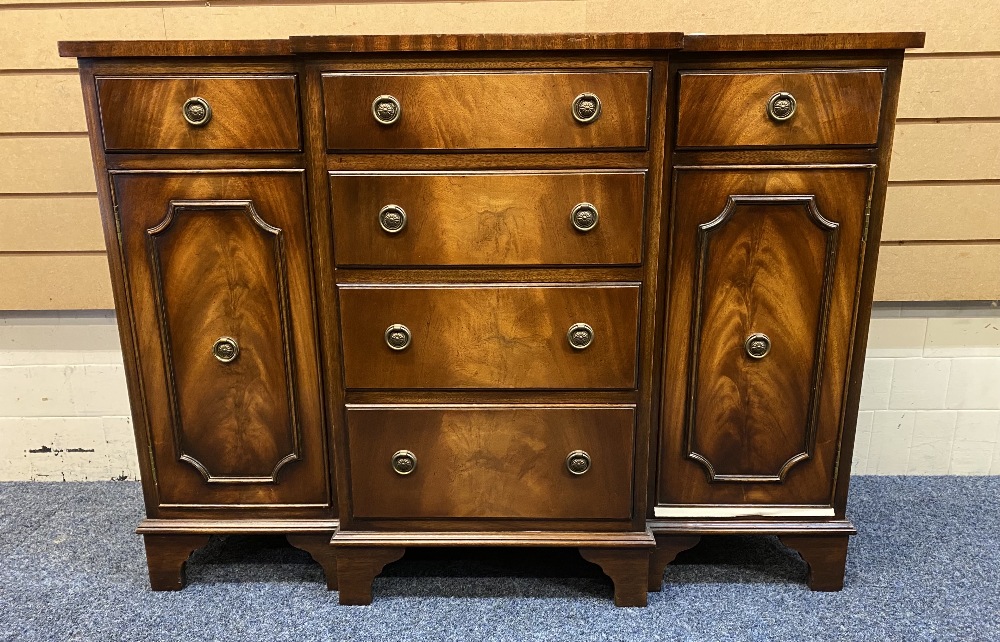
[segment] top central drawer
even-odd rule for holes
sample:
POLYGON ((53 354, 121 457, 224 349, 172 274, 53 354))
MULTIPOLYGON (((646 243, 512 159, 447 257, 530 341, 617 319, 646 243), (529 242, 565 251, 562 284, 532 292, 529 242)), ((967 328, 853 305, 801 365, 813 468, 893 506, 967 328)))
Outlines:
POLYGON ((649 70, 610 70, 606 71, 543 71, 411 73, 407 72, 364 73, 329 73, 322 76, 328 150, 490 150, 533 149, 641 149, 646 147, 650 77, 649 70))

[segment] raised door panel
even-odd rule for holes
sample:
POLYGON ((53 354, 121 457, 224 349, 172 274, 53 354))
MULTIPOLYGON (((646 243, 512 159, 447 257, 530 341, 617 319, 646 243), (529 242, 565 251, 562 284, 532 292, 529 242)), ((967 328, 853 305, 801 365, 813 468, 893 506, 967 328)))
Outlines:
POLYGON ((660 504, 781 504, 830 505, 838 454, 863 232, 872 175, 871 167, 836 169, 792 169, 786 168, 681 170, 676 173, 670 307, 665 346, 665 374, 658 499, 660 504))
POLYGON ((162 504, 323 504, 328 498, 311 301, 309 260, 302 171, 249 173, 207 172, 184 173, 126 172, 113 173, 113 187, 124 247, 124 257, 135 323, 144 402, 162 504))

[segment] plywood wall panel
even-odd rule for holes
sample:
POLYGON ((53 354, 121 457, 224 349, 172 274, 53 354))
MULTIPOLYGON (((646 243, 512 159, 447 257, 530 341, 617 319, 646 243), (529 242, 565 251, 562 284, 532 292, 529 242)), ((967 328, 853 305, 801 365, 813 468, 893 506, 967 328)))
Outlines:
POLYGON ((172 39, 281 38, 290 35, 387 33, 392 34, 439 33, 501 33, 576 32, 585 30, 586 5, 580 0, 556 1, 490 2, 430 2, 330 4, 251 6, 196 6, 164 7, 163 14, 167 37, 172 39))
POLYGON ((86 254, 0 254, 0 309, 5 310, 104 309, 113 309, 110 275, 107 259, 104 253, 86 254))
POLYGON ((63 72, 17 75, 0 75, 0 133, 47 132, 69 132, 86 133, 86 126, 80 81, 75 69, 63 72))
POLYGON ((793 3, 782 0, 716 0, 712 2, 692 2, 688 0, 587 0, 587 29, 601 31, 656 30, 713 33, 796 33, 874 31, 927 31, 925 51, 946 52, 1000 51, 1000 29, 987 27, 1000 24, 1000 3, 995 0, 921 0, 843 0, 793 3))
POLYGON ((886 245, 881 248, 875 287, 875 299, 881 301, 995 300, 1000 294, 1000 270, 995 269, 1000 263, 1000 244, 920 244, 916 245, 886 245), (983 269, 992 265, 994 269, 983 269))
POLYGON ((897 117, 929 119, 944 118, 1000 118, 1000 56, 960 56, 940 58, 911 56, 906 58, 903 71, 897 117))
POLYGON ((85 134, 68 137, 22 136, 0 137, 0 194, 61 193, 95 192, 96 188, 91 161, 89 142, 85 134))
POLYGON ((944 122, 940 123, 902 122, 896 125, 889 177, 891 181, 973 180, 1000 179, 1000 122, 944 122))
POLYGON ((882 235, 883 241, 967 240, 1000 240, 1000 184, 973 184, 957 182, 944 184, 890 185, 887 194, 882 235))
POLYGON ((96 195, 88 196, 0 197, 0 252, 17 252, 104 251, 105 247, 96 195))
POLYGON ((8 9, 0 11, 0 70, 21 69, 55 69, 76 67, 75 59, 59 57, 56 43, 61 40, 142 39, 161 39, 165 37, 162 10, 157 7, 144 7, 48 8, 40 6, 36 9, 8 9))

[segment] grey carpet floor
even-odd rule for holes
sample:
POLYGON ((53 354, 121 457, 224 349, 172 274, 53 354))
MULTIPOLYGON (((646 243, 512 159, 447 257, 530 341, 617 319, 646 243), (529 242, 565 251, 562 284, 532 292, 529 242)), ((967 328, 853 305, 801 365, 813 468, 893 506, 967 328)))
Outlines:
POLYGON ((413 550, 374 582, 375 603, 367 607, 339 607, 336 594, 327 592, 318 566, 303 552, 288 547, 282 538, 234 536, 215 539, 188 561, 188 588, 178 593, 152 593, 148 588, 141 541, 132 531, 142 516, 140 487, 135 483, 0 483, 0 640, 255 640, 496 640, 525 642, 537 640, 707 640, 867 640, 1000 640, 1000 477, 858 477, 853 482, 849 513, 860 533, 851 541, 845 589, 839 593, 812 593, 804 586, 805 564, 794 554, 769 537, 709 537, 666 570, 664 592, 651 594, 648 609, 613 607, 610 581, 571 550, 413 550))

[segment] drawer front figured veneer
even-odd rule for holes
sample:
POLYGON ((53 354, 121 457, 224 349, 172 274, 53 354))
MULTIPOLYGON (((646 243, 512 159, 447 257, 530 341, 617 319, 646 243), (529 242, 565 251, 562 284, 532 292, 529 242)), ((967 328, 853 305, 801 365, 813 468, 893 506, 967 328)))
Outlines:
POLYGON ((220 76, 191 75, 163 77, 100 77, 96 79, 105 148, 110 151, 250 150, 259 151, 295 151, 301 149, 297 84, 294 75, 220 76))
POLYGON ((338 264, 363 266, 562 265, 633 265, 641 263, 646 172, 477 172, 365 174, 334 174, 329 177, 338 264))
POLYGON ((854 70, 682 72, 679 76, 677 147, 833 146, 854 145, 873 145, 877 143, 885 72, 881 69, 854 70))
POLYGON ((347 388, 376 389, 524 388, 573 389, 632 389, 636 384, 638 333, 639 289, 638 284, 542 286, 500 284, 396 287, 343 286, 339 287, 345 380, 347 388))
POLYGON ((624 519, 630 517, 635 413, 632 406, 597 407, 475 406, 347 406, 352 496, 355 514, 362 518, 624 519))
POLYGON ((378 73, 341 73, 322 76, 328 148, 332 150, 413 150, 621 148, 646 148, 650 76, 649 71, 609 71, 378 73))

